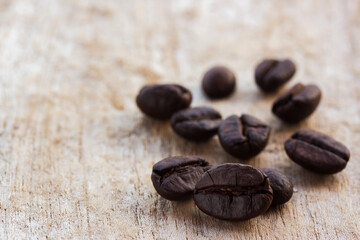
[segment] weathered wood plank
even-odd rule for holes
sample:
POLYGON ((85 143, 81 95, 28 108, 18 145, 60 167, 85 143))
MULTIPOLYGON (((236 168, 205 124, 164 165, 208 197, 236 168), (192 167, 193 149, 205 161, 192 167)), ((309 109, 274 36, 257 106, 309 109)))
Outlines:
POLYGON ((154 239, 360 239, 360 191, 359 187, 360 97, 360 0, 290 1, 278 0, 269 2, 251 1, 100 1, 82 0, 78 1, 0 0, 0 235, 1 239, 64 239, 68 238, 154 239), (213 165, 238 161, 224 153, 216 138, 206 143, 197 144, 188 142, 175 135, 167 122, 160 122, 146 118, 136 108, 134 98, 142 85, 156 82, 178 82, 192 90, 194 97, 193 105, 210 105, 216 108, 225 116, 249 112, 272 125, 271 139, 264 152, 247 163, 259 167, 275 167, 285 172, 293 181, 296 190, 290 202, 250 221, 233 223, 221 221, 208 217, 197 209, 192 201, 178 203, 166 201, 158 196, 152 186, 150 179, 152 165, 168 155, 195 154, 206 157, 213 165), (253 68, 260 59, 270 57, 291 57, 297 63, 298 71, 288 87, 296 82, 316 82, 324 92, 320 107, 311 118, 295 126, 282 125, 269 111, 276 96, 263 96, 256 87, 253 78, 253 68), (289 160, 283 149, 283 143, 298 127, 308 127, 320 130, 343 142, 350 148, 352 156, 347 168, 341 173, 331 176, 320 176, 304 170, 289 160), (237 92, 225 101, 208 101, 201 92, 200 79, 206 69, 216 63, 228 65, 237 75, 237 92))

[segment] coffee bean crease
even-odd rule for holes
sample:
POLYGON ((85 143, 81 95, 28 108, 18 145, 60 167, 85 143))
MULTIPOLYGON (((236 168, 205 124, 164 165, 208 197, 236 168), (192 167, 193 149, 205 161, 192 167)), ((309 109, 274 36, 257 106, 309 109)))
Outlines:
POLYGON ((160 175, 161 177, 160 181, 161 183, 168 177, 175 173, 180 174, 189 172, 193 170, 194 168, 199 167, 204 167, 210 165, 206 162, 200 162, 202 163, 185 164, 169 169, 165 172, 159 172, 155 170, 153 171, 156 173, 160 175))

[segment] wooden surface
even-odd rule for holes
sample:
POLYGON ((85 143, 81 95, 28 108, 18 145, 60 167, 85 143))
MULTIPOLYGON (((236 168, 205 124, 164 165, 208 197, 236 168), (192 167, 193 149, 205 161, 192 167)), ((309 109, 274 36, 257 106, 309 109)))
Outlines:
POLYGON ((0 239, 222 239, 360 239, 360 233, 360 147, 360 2, 354 0, 284 1, 235 0, 213 1, 141 1, 111 0, 105 1, 75 0, 0 0, 0 227, 0 239), (269 210, 265 215, 243 222, 227 222, 214 219, 200 212, 191 200, 184 202, 170 202, 161 198, 155 191, 150 180, 152 165, 164 157, 183 154, 195 154, 205 157, 214 165, 229 162, 239 162, 222 151, 217 138, 202 144, 189 143, 175 135, 167 122, 161 122, 145 118, 136 107, 134 99, 142 84, 155 83, 181 83, 194 93, 193 106, 208 105, 218 109, 225 117, 231 114, 250 113, 269 123, 272 128, 271 137, 265 151, 247 163, 257 167, 271 167, 280 169, 290 177, 295 186, 294 196, 286 205, 269 210), (253 76, 254 66, 264 57, 290 57, 296 62, 298 70, 294 78, 282 91, 298 82, 317 83, 324 93, 321 104, 313 116, 295 127, 284 125, 272 115, 270 109, 276 95, 264 96, 255 86, 253 76), (337 175, 321 176, 308 172, 289 160, 283 149, 284 140, 300 127, 308 127, 320 130, 345 143, 351 151, 351 158, 345 170, 337 175), (221 101, 208 101, 200 90, 200 81, 204 71, 215 64, 224 64, 231 68, 237 76, 237 91, 231 98, 221 101))

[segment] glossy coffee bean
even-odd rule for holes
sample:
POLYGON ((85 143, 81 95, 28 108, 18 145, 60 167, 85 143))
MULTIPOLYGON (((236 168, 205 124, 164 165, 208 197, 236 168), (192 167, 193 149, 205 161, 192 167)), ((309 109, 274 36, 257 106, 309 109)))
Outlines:
POLYGON ((220 142, 225 151, 235 157, 242 159, 247 159, 252 157, 256 155, 262 151, 265 147, 268 141, 270 133, 270 127, 263 122, 256 118, 247 114, 244 114, 239 117, 235 115, 230 116, 221 123, 219 129, 218 134, 220 142))
POLYGON ((304 85, 299 83, 292 88, 281 95, 274 103, 272 108, 272 112, 281 119, 286 122, 291 123, 295 123, 300 121, 311 115, 315 110, 320 102, 321 96, 321 92, 319 88, 315 85, 304 85))
POLYGON ((236 79, 235 76, 232 71, 231 72, 228 68, 221 66, 217 66, 212 68, 207 72, 205 74, 202 81, 202 86, 204 91, 208 97, 214 99, 223 98, 228 96, 234 91, 236 83, 236 79))
POLYGON ((300 129, 293 134, 285 143, 285 150, 290 159, 305 168, 311 171, 324 174, 331 174, 339 172, 345 168, 350 157, 350 152, 343 144, 324 134, 310 129, 300 129))
POLYGON ((291 181, 289 180, 287 176, 280 172, 276 170, 272 169, 261 169, 267 176, 268 177, 270 181, 270 185, 273 191, 273 199, 272 204, 273 206, 283 204, 289 201, 291 198, 293 194, 293 185, 291 181))
POLYGON ((195 185, 202 175, 202 174, 207 171, 210 167, 208 162, 202 158, 195 156, 178 156, 166 158, 160 161, 153 166, 153 171, 151 177, 153 185, 157 192, 163 197, 169 200, 181 200, 192 195, 194 190, 195 185))
POLYGON ((254 168, 249 165, 245 165, 233 163, 227 163, 211 169, 204 174, 195 186, 194 195, 194 199, 197 206, 200 210, 209 215, 220 219, 229 220, 246 220, 257 216, 265 212, 269 207, 273 199, 273 195, 269 180, 262 172, 254 168))
POLYGON ((172 114, 182 109, 184 109, 190 106, 192 100, 192 96, 191 92, 187 89, 179 85, 173 84, 155 84, 143 87, 139 93, 136 99, 137 104, 141 111, 147 115, 153 118, 164 120, 170 118, 172 114))
POLYGON ((283 60, 268 59, 263 61, 256 67, 255 74, 255 80, 258 86, 265 92, 272 92, 278 89, 292 78, 296 71, 295 65, 292 61, 287 59, 283 60))
POLYGON ((205 141, 209 139, 215 135, 222 120, 220 113, 214 109, 209 107, 196 107, 179 111, 172 116, 171 121, 171 125, 174 131, 179 135, 189 140, 196 141, 205 141))

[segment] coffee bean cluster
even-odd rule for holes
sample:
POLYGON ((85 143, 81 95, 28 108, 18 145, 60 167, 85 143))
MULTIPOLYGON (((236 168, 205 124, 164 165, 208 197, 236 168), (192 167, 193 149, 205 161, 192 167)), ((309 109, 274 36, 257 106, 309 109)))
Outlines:
MULTIPOLYGON (((163 198, 174 201, 182 200, 192 196, 197 207, 205 213, 216 218, 227 220, 245 220, 256 217, 267 211, 269 207, 283 204, 290 200, 293 194, 293 185, 286 175, 274 169, 258 169, 248 165, 237 163, 227 163, 217 166, 212 166, 203 158, 199 156, 176 156, 163 159, 154 165, 151 177, 155 189, 163 198)), ((171 126, 175 133, 190 141, 207 141, 217 134, 221 145, 226 152, 236 158, 243 160, 248 160, 257 155, 266 147, 270 134, 270 126, 254 116, 245 113, 240 116, 232 115, 224 119, 218 111, 210 107, 199 106, 191 108, 192 95, 190 91, 184 87, 176 84, 154 84, 142 88, 136 98, 136 102, 140 110, 147 116, 161 120, 171 120, 171 126)), ((333 174, 339 172, 345 168, 350 157, 350 152, 344 145, 327 135, 311 129, 298 129, 284 144, 286 152, 290 159, 301 166, 311 171, 321 174, 333 174)), ((315 111, 321 100, 321 90, 314 84, 305 85, 298 83, 278 97, 273 104, 272 111, 279 119, 290 124, 297 123, 307 118, 315 111)), ((295 75, 296 65, 290 60, 266 59, 257 65, 255 72, 255 82, 264 93, 275 93, 295 75)), ((206 72, 202 81, 202 87, 205 94, 211 99, 226 98, 235 91, 236 78, 233 72, 224 66, 215 66, 206 72)))

